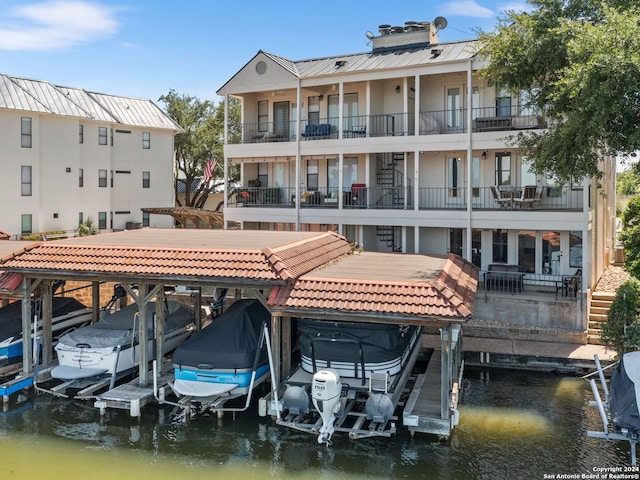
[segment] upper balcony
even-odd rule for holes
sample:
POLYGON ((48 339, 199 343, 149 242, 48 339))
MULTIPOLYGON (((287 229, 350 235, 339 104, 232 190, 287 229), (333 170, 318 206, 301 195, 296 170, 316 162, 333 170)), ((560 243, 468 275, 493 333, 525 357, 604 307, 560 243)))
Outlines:
MULTIPOLYGON (((344 116, 341 123, 339 117, 322 118, 314 121, 304 120, 300 121, 300 141, 347 138, 364 138, 417 135, 429 135, 468 133, 467 109, 462 108, 454 110, 441 110, 421 111, 419 115, 419 124, 417 130, 414 113, 401 112, 369 115, 344 116)), ((472 132, 511 131, 546 128, 546 122, 543 116, 529 113, 528 107, 521 105, 513 105, 505 107, 485 107, 472 109, 472 132)), ((289 122, 254 122, 228 126, 232 130, 240 133, 235 143, 294 142, 297 138, 297 121, 289 122)))

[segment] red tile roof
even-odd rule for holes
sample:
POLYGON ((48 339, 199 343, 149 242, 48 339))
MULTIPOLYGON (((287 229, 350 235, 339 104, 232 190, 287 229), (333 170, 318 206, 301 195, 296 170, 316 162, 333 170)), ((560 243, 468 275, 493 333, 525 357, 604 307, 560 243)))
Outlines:
POLYGON ((24 275, 18 273, 4 272, 0 272, 0 293, 6 294, 14 292, 20 285, 24 275))
MULTIPOLYGON (((418 317, 432 321, 443 320, 463 320, 469 318, 472 312, 474 296, 477 287, 478 269, 458 256, 452 255, 443 262, 436 278, 429 278, 426 273, 422 281, 345 278, 330 278, 317 276, 318 272, 313 272, 300 278, 292 285, 278 286, 273 289, 268 300, 269 308, 289 312, 296 311, 298 315, 311 314, 329 314, 336 311, 370 315, 385 318, 390 316, 403 317, 418 317)), ((350 267, 354 268, 359 255, 354 255, 350 267)), ((361 255, 363 267, 366 268, 367 259, 361 255)), ((387 276, 392 277, 390 264, 387 276)))
POLYGON ((108 234, 32 244, 0 259, 0 266, 3 270, 38 274, 110 276, 143 278, 178 277, 211 282, 215 279, 244 281, 281 283, 308 271, 349 251, 348 241, 333 233, 305 233, 278 235, 271 235, 246 231, 239 237, 237 231, 228 233, 222 230, 189 230, 185 236, 184 230, 143 229, 130 231, 127 235, 108 234), (229 248, 228 245, 244 246, 242 238, 253 237, 252 245, 273 244, 260 248, 229 248), (296 240, 282 245, 281 240, 296 240))
POLYGON ((10 234, 7 233, 1 230, 0 231, 0 240, 7 240, 11 238, 10 234))

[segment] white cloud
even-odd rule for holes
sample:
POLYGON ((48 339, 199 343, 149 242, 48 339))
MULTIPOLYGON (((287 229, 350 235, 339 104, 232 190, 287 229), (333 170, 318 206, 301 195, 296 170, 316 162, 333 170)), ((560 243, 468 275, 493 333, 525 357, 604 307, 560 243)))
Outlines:
POLYGON ((462 0, 450 2, 444 5, 444 14, 459 16, 462 16, 478 18, 495 18, 497 13, 479 4, 473 0, 462 0))
POLYGON ((17 6, 0 14, 0 50, 25 51, 25 50, 38 51, 54 50, 92 41, 112 35, 117 31, 119 24, 115 17, 117 9, 99 3, 80 0, 54 0, 17 6))
POLYGON ((532 5, 525 2, 518 2, 513 2, 497 4, 500 12, 513 11, 518 12, 516 13, 523 12, 527 12, 532 10, 532 5))

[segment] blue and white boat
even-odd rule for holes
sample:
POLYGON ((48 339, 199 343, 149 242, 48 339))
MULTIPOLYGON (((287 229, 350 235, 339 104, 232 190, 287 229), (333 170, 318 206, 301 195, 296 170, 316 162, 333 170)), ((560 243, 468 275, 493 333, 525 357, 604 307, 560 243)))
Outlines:
MULTIPOLYGON (((0 309, 0 367, 15 364, 22 362, 23 350, 22 319, 22 301, 15 301, 0 309)), ((76 328, 91 321, 91 310, 74 298, 66 297, 52 297, 52 335, 54 342, 63 334, 71 329, 76 328)), ((39 300, 32 300, 32 310, 33 320, 37 316, 39 300)), ((36 336, 41 336, 42 320, 38 318, 37 323, 36 336)))
POLYGON ((217 410, 225 410, 221 406, 228 400, 246 395, 248 400, 253 389, 269 378, 269 361, 265 343, 265 335, 268 331, 271 318, 269 311, 257 300, 243 299, 235 302, 208 326, 197 333, 175 350, 172 359, 174 367, 174 380, 171 387, 177 395, 190 401, 207 403, 217 410))

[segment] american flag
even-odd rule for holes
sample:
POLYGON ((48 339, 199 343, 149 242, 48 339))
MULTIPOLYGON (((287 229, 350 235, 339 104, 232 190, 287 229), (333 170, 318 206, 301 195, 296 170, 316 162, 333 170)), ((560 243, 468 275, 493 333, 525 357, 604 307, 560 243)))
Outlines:
POLYGON ((215 167, 217 161, 215 157, 211 156, 210 157, 204 169, 204 182, 207 183, 210 181, 213 176, 215 167))

